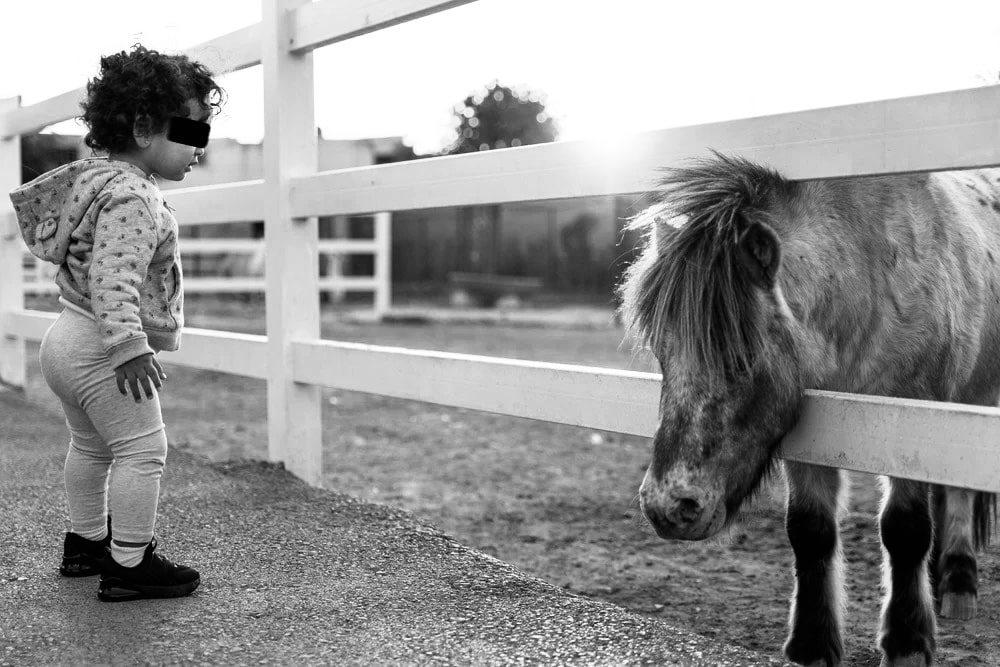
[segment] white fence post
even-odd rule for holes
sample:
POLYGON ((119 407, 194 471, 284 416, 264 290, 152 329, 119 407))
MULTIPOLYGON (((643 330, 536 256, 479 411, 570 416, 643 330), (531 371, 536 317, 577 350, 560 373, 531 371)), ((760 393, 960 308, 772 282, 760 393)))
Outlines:
MULTIPOLYGON (((25 346, 23 338, 10 335, 6 330, 7 313, 24 308, 23 276, 23 246, 11 203, 7 193, 21 182, 21 162, 20 135, 0 138, 0 382, 10 386, 25 387, 25 346)), ((18 108, 20 104, 20 97, 0 99, 0 113, 18 108)))
POLYGON ((380 212, 375 214, 375 227, 374 234, 377 247, 375 254, 375 267, 374 274, 377 284, 374 294, 374 309, 376 316, 380 317, 388 313, 391 307, 391 212, 380 212))
POLYGON ((316 386, 295 383, 292 378, 291 344, 293 340, 315 340, 319 337, 318 255, 318 230, 316 217, 292 218, 290 202, 290 178, 317 172, 317 142, 314 118, 314 84, 312 51, 296 56, 289 52, 291 22, 288 10, 306 3, 301 0, 262 0, 262 56, 264 91, 265 133, 263 144, 263 160, 265 187, 265 291, 268 346, 267 365, 268 443, 269 459, 284 461, 288 469, 311 484, 320 485, 322 478, 322 453, 320 391, 316 386))
MULTIPOLYGON (((344 277, 345 253, 336 253, 327 255, 328 267, 329 265, 328 277, 339 279, 344 277)), ((334 216, 332 223, 333 238, 338 239, 350 239, 348 216, 334 216)), ((342 289, 334 289, 329 291, 330 299, 333 304, 342 304, 346 295, 346 290, 342 289)))

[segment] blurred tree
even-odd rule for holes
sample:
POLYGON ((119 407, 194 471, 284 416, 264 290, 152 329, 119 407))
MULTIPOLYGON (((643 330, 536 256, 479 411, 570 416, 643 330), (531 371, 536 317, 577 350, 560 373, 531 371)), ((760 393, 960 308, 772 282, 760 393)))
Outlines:
MULTIPOLYGON (((558 132, 555 122, 545 109, 544 96, 534 92, 513 89, 494 82, 454 106, 455 139, 445 153, 450 155, 521 146, 555 141, 558 132)), ((482 207, 470 207, 463 210, 461 217, 465 222, 459 226, 458 244, 461 249, 458 259, 458 269, 496 274, 500 266, 502 215, 499 204, 482 207)))
POLYGON ((494 82, 483 90, 467 97, 454 107, 456 139, 445 153, 454 154, 550 142, 557 138, 557 126, 545 109, 543 97, 536 93, 511 89, 494 82))

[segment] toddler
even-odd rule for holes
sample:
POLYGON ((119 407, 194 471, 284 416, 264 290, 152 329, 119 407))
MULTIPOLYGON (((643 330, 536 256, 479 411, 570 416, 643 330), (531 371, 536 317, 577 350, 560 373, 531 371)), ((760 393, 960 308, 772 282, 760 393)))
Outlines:
POLYGON ((153 176, 180 182, 204 154, 213 115, 220 109, 225 94, 205 67, 183 55, 165 55, 138 45, 128 51, 101 58, 99 75, 88 83, 82 119, 88 128, 87 146, 108 156, 87 158, 52 170, 10 193, 24 240, 33 254, 60 267, 56 278, 63 310, 43 338, 40 351, 41 369, 46 382, 62 403, 70 438, 64 473, 71 529, 65 536, 61 574, 76 577, 100 574, 98 597, 105 602, 190 595, 201 582, 197 570, 173 563, 155 552, 154 526, 167 442, 157 393, 166 377, 154 354, 178 349, 183 321, 183 296, 177 222, 164 202, 153 176))

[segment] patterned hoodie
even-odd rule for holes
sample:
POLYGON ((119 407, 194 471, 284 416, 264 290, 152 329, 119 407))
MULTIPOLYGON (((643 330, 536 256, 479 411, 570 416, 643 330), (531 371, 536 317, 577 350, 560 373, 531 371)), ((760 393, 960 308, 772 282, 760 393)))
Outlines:
POLYGON ((91 157, 57 168, 10 192, 24 241, 36 257, 60 266, 56 279, 62 304, 93 317, 99 326, 103 346, 113 367, 150 352, 178 350, 183 322, 183 296, 177 222, 164 203, 158 187, 141 169, 127 162, 91 157))

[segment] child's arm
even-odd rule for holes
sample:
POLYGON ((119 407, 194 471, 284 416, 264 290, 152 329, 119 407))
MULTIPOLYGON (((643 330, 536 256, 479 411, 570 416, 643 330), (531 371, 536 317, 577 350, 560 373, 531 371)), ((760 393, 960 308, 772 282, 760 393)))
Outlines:
POLYGON ((139 314, 141 296, 140 289, 158 243, 157 225, 145 201, 134 193, 116 191, 104 205, 95 222, 93 254, 89 274, 89 285, 92 308, 99 327, 103 346, 116 373, 119 388, 123 394, 126 380, 132 386, 134 399, 141 400, 136 383, 141 383, 148 397, 152 398, 149 377, 158 388, 161 369, 151 363, 153 351, 149 346, 139 314))

